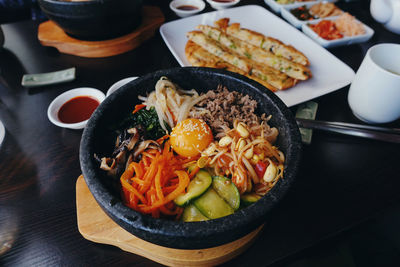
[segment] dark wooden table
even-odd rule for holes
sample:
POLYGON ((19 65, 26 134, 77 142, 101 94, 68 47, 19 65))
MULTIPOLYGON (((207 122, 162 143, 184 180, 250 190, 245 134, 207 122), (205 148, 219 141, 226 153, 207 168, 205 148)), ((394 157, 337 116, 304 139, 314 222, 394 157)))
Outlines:
MULTIPOLYGON (((62 54, 53 49, 41 46, 37 39, 37 23, 30 21, 2 25, 5 36, 5 47, 0 52, 0 119, 6 127, 6 137, 0 148, 0 265, 11 266, 38 266, 61 265, 73 266, 92 265, 135 265, 158 266, 153 262, 111 246, 92 243, 81 236, 77 227, 75 196, 75 182, 80 173, 79 156, 79 144, 82 131, 59 128, 50 123, 47 117, 47 107, 56 96, 68 89, 85 86, 98 88, 105 92, 111 84, 125 77, 142 75, 159 69, 179 66, 157 31, 156 36, 134 51, 108 58, 91 59, 62 54), (22 87, 20 83, 23 74, 47 72, 72 67, 77 67, 77 79, 71 83, 30 89, 22 87)), ((254 245, 243 254, 225 265, 232 266, 269 265, 331 237, 364 221, 390 206, 400 204, 400 145, 314 131, 312 144, 304 146, 302 161, 297 180, 286 197, 267 219, 265 229, 254 245)), ((399 42, 400 36, 389 32, 371 18, 368 1, 339 2, 342 8, 350 12, 375 30, 375 36, 366 43, 329 50, 356 71, 368 48, 377 43, 390 42, 399 42)), ((347 103, 348 86, 335 92, 316 99, 319 104, 317 119, 361 123, 352 114, 347 103)), ((168 8, 168 1, 151 1, 161 6, 167 21, 178 19, 168 8)), ((267 8, 263 1, 241 1, 247 4, 258 4, 267 8)), ((400 128, 400 121, 389 124, 400 128)), ((205 11, 211 11, 209 5, 205 11)))

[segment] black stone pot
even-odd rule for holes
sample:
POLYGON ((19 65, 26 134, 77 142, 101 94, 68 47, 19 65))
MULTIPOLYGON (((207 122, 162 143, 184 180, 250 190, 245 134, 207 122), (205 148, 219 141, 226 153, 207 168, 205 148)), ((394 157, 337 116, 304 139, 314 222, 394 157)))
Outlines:
POLYGON ((40 7, 47 17, 58 25, 69 35, 76 38, 84 40, 102 40, 114 38, 129 33, 139 26, 142 20, 141 11, 142 13, 142 0, 90 0, 74 2, 55 0, 38 0, 40 7))
POLYGON ((282 198, 294 181, 300 160, 301 144, 299 129, 291 112, 277 96, 259 84, 241 75, 221 70, 206 68, 186 67, 162 70, 148 74, 125 85, 105 99, 90 118, 83 133, 80 149, 80 162, 84 178, 91 192, 104 211, 120 226, 137 237, 158 245, 175 248, 186 249, 206 248, 220 245, 236 240, 249 233, 268 220, 269 212, 282 198), (284 179, 281 179, 269 193, 252 205, 226 217, 202 222, 193 222, 187 223, 154 218, 139 213, 123 205, 120 195, 120 190, 111 179, 105 175, 94 158, 95 153, 100 156, 110 155, 113 149, 115 140, 110 131, 110 126, 123 119, 124 114, 128 114, 133 110, 135 105, 141 103, 136 96, 144 95, 154 90, 156 82, 164 75, 185 89, 196 89, 199 93, 214 89, 219 85, 224 85, 230 90, 235 90, 241 93, 250 95, 254 99, 258 101, 258 108, 257 112, 271 114, 270 125, 277 127, 280 133, 276 143, 286 156, 284 179))

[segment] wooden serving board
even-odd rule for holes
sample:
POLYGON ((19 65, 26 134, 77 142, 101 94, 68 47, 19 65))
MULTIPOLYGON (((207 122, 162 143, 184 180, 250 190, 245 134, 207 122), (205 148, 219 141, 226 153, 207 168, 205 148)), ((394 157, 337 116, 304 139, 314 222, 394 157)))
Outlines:
POLYGON ((84 180, 82 174, 78 179, 76 185, 76 192, 77 214, 78 228, 83 237, 91 241, 116 246, 126 251, 142 256, 159 263, 170 266, 212 266, 217 265, 232 259, 242 253, 251 245, 262 229, 264 225, 261 226, 254 231, 243 237, 235 241, 214 248, 188 250, 168 248, 153 244, 138 238, 123 229, 107 216, 98 204, 90 192, 84 180))
POLYGON ((121 54, 134 49, 153 36, 156 30, 161 26, 165 19, 159 7, 151 6, 143 6, 142 17, 142 22, 140 26, 130 33, 120 37, 112 39, 100 41, 85 41, 74 38, 68 35, 57 25, 51 21, 47 21, 40 24, 38 30, 38 39, 43 46, 49 46, 57 48, 62 53, 91 58, 107 57, 121 54))

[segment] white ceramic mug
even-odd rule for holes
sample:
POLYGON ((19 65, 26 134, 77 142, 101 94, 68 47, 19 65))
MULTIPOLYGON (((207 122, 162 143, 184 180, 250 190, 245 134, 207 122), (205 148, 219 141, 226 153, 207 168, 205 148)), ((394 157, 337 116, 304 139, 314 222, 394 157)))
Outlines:
POLYGON ((395 33, 400 34, 400 0, 371 0, 370 7, 370 12, 373 18, 377 21, 383 24, 385 28, 395 33))
POLYGON ((367 52, 360 66, 350 87, 348 98, 348 102, 355 116, 368 123, 385 123, 393 121, 400 118, 400 44, 394 44, 387 43, 376 45, 370 48, 367 52))

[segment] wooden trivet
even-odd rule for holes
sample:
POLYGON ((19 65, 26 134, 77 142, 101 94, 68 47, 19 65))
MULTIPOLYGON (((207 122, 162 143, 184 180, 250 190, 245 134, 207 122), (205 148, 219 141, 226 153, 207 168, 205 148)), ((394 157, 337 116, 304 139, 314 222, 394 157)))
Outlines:
POLYGON ((82 174, 78 179, 76 185, 76 192, 77 214, 78 228, 83 237, 94 242, 117 246, 123 250, 142 256, 159 263, 170 266, 212 266, 217 265, 232 259, 242 253, 251 245, 262 229, 264 225, 261 226, 254 231, 243 237, 235 241, 216 247, 205 249, 199 249, 189 250, 168 248, 153 244, 138 238, 126 231, 109 218, 100 207, 90 192, 84 180, 82 174))
POLYGON ((154 6, 143 6, 142 17, 142 24, 132 32, 123 36, 112 39, 100 41, 86 41, 76 39, 68 35, 57 25, 51 21, 47 21, 40 24, 38 30, 38 39, 43 46, 49 46, 57 48, 62 53, 91 58, 106 57, 117 55, 132 50, 140 45, 145 41, 153 36, 155 32, 162 24, 165 20, 163 14, 159 8, 154 6))

